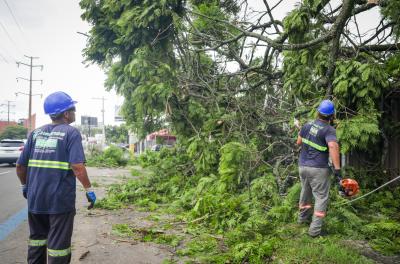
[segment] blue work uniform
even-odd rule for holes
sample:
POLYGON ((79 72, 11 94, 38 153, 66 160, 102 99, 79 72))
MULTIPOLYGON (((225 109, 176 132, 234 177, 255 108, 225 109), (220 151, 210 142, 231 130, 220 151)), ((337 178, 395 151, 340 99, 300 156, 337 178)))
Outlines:
POLYGON ((85 159, 80 132, 75 128, 67 124, 49 124, 36 129, 31 133, 18 161, 17 164, 27 167, 27 195, 30 232, 28 255, 28 263, 41 263, 47 259, 46 248, 49 256, 48 263, 69 263, 71 258, 71 240, 75 211, 76 189, 76 178, 71 168, 71 164, 85 163, 85 159))
POLYGON ((316 121, 305 124, 302 128, 299 135, 302 139, 302 145, 299 160, 299 166, 303 166, 319 168, 328 168, 329 151, 328 150, 328 142, 337 141, 336 136, 336 129, 329 125, 329 124, 319 120, 314 120, 316 121))
POLYGON ((299 160, 299 174, 302 187, 300 195, 299 206, 299 215, 298 222, 303 223, 309 222, 313 211, 312 220, 308 231, 311 236, 316 236, 320 234, 322 229, 323 219, 326 215, 326 211, 329 198, 329 190, 330 186, 329 175, 330 174, 328 162, 329 158, 329 153, 328 142, 337 142, 336 135, 336 130, 326 122, 320 120, 316 120, 306 124, 302 127, 299 135, 302 139, 301 150, 299 160), (315 201, 314 210, 313 209, 312 201, 313 197, 315 201))

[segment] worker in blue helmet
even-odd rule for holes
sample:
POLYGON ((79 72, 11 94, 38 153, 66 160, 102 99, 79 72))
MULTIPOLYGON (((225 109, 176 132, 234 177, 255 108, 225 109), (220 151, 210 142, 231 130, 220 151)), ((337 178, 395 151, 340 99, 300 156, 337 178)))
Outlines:
POLYGON ((300 197, 298 222, 301 224, 306 223, 310 223, 308 234, 312 237, 317 237, 321 235, 323 220, 326 215, 327 206, 329 197, 330 180, 329 179, 330 171, 328 163, 330 157, 333 164, 336 178, 340 181, 341 177, 340 169, 339 146, 337 142, 336 131, 331 124, 335 116, 335 108, 333 102, 329 100, 323 100, 317 109, 318 115, 317 119, 301 127, 296 143, 301 146, 299 161, 299 174, 302 187, 300 197), (313 206, 313 198, 315 202, 313 206))
POLYGON ((75 101, 67 94, 63 92, 55 92, 46 97, 44 104, 44 112, 50 116, 52 122, 34 130, 29 136, 28 140, 17 162, 16 172, 22 185, 22 194, 27 199, 28 207, 28 218, 30 233, 28 245, 28 263, 70 263, 71 257, 71 240, 75 213, 76 185, 76 177, 86 190, 86 196, 93 207, 96 200, 96 196, 92 189, 85 166, 85 159, 80 132, 74 127, 69 125, 75 121, 75 101))

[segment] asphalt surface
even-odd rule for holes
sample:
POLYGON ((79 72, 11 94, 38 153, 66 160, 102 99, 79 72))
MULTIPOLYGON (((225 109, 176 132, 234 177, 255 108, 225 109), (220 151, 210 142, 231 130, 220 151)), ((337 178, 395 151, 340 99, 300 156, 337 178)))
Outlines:
POLYGON ((21 194, 20 183, 16 175, 15 168, 5 164, 0 164, 0 262, 5 264, 12 263, 26 263, 26 256, 28 232, 26 201, 21 194))

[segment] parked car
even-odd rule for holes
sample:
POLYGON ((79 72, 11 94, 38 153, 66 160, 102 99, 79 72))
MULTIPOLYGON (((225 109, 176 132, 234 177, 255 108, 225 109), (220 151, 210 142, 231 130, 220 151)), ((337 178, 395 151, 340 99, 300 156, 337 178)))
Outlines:
POLYGON ((8 163, 12 166, 16 162, 20 155, 24 147, 24 142, 23 140, 9 139, 4 139, 0 141, 0 163, 8 163))
POLYGON ((171 145, 167 145, 158 144, 154 145, 151 147, 151 151, 159 151, 163 148, 170 148, 174 147, 171 145))

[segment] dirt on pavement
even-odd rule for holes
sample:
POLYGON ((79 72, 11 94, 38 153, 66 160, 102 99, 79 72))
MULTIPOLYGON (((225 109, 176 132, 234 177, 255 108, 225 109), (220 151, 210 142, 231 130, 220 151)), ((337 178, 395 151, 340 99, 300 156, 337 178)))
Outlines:
MULTIPOLYGON (((170 259, 173 255, 168 247, 154 243, 126 240, 117 236, 112 234, 112 226, 115 224, 129 224, 142 227, 150 227, 152 223, 145 219, 150 213, 137 211, 131 208, 127 208, 113 211, 98 209, 87 210, 88 203, 83 190, 78 184, 77 193, 77 213, 75 219, 72 243, 73 250, 72 263, 110 263, 114 264, 123 263, 163 263, 164 260, 170 259)), ((105 196, 107 186, 113 183, 120 183, 134 178, 127 169, 112 169, 88 168, 89 176, 93 184, 98 200, 105 196)))

